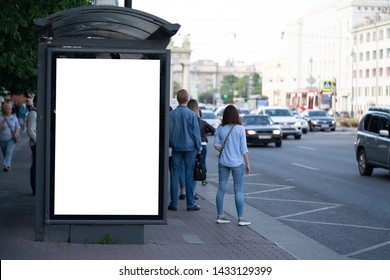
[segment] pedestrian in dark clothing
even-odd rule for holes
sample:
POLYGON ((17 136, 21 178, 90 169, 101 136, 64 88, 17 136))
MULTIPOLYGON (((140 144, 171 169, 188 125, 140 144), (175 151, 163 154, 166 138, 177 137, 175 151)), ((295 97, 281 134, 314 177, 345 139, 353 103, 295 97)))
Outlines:
POLYGON ((35 95, 33 101, 33 106, 32 110, 28 113, 27 118, 27 133, 30 138, 29 142, 32 153, 32 164, 30 170, 30 182, 32 190, 33 195, 35 195, 36 191, 36 175, 35 177, 36 171, 36 136, 37 114, 36 108, 37 104, 37 95, 35 95))
POLYGON ((168 207, 168 210, 175 211, 177 210, 178 202, 178 195, 179 177, 184 167, 186 183, 186 193, 187 211, 195 211, 200 210, 199 206, 195 204, 194 195, 194 181, 193 174, 196 155, 201 149, 201 141, 199 125, 196 114, 187 107, 189 96, 187 90, 183 89, 177 92, 177 98, 179 106, 170 113, 169 138, 169 145, 172 149, 172 167, 170 189, 171 201, 168 207))

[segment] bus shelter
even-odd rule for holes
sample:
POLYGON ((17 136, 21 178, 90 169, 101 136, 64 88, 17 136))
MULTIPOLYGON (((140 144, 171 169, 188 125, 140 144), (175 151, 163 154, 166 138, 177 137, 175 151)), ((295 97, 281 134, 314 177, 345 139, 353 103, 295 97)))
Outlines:
POLYGON ((34 21, 38 31, 38 85, 36 225, 36 240, 70 241, 76 243, 143 243, 144 224, 166 224, 167 219, 166 206, 168 163, 168 129, 170 85, 170 51, 166 49, 172 36, 180 29, 180 24, 172 24, 151 14, 129 8, 109 6, 92 6, 65 10, 34 21))

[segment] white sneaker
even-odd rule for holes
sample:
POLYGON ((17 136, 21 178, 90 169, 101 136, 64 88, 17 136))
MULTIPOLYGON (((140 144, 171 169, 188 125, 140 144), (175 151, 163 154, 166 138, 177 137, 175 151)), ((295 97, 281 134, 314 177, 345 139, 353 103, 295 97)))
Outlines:
POLYGON ((225 216, 218 216, 216 221, 219 225, 220 224, 230 223, 230 219, 229 221, 225 216))
POLYGON ((244 226, 252 224, 251 223, 251 222, 242 218, 241 217, 238 221, 238 225, 240 226, 244 226))

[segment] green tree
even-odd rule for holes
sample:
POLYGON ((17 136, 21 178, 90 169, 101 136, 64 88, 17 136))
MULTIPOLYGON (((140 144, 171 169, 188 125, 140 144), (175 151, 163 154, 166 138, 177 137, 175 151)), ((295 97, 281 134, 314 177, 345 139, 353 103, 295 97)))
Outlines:
POLYGON ((233 75, 228 75, 224 76, 222 81, 220 84, 220 89, 221 97, 223 101, 225 104, 232 103, 233 103, 234 92, 236 89, 237 88, 236 85, 238 78, 233 75))
POLYGON ((250 75, 246 75, 243 77, 239 78, 232 75, 228 75, 224 76, 220 86, 221 97, 225 104, 233 103, 233 98, 236 97, 248 98, 251 95, 262 95, 262 83, 260 75, 257 73, 251 73, 250 75))
POLYGON ((211 89, 210 89, 206 92, 199 94, 199 100, 197 101, 207 104, 213 104, 214 102, 214 96, 217 91, 217 89, 215 88, 211 89))
POLYGON ((247 75, 243 77, 242 77, 237 80, 236 87, 236 93, 235 97, 241 97, 246 98, 248 95, 248 91, 249 81, 250 79, 248 75, 247 75))
POLYGON ((183 87, 178 83, 179 82, 173 81, 173 91, 172 95, 175 97, 177 92, 183 87))
POLYGON ((252 95, 262 95, 262 80, 259 74, 257 73, 252 73, 252 95))
POLYGON ((36 33, 36 28, 33 20, 37 18, 41 18, 59 11, 71 8, 92 5, 92 0, 0 0, 1 13, 0 14, 0 87, 11 92, 11 94, 26 94, 36 92, 37 74, 37 55, 38 43, 36 33))

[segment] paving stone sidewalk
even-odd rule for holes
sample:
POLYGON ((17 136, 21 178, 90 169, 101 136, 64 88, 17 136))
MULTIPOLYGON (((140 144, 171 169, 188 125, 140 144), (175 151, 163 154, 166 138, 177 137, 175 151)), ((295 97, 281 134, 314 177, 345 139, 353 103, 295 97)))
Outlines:
MULTIPOLYGON (((268 240, 250 227, 236 225, 235 218, 231 217, 231 224, 221 224, 215 222, 216 215, 215 206, 199 192, 200 198, 197 203, 202 207, 200 211, 190 212, 186 211, 185 202, 180 200, 179 209, 175 212, 168 211, 168 225, 145 225, 144 244, 137 245, 99 244, 75 244, 67 242, 35 241, 35 197, 32 196, 29 184, 30 152, 27 137, 25 133, 15 149, 12 170, 8 172, 0 171, 0 260, 66 260, 70 259, 95 260, 201 260, 207 259, 212 260, 292 260, 296 258, 279 246, 268 240)), ((204 187, 205 196, 209 195, 204 187)), ((213 188, 211 185, 206 188, 213 188)))

